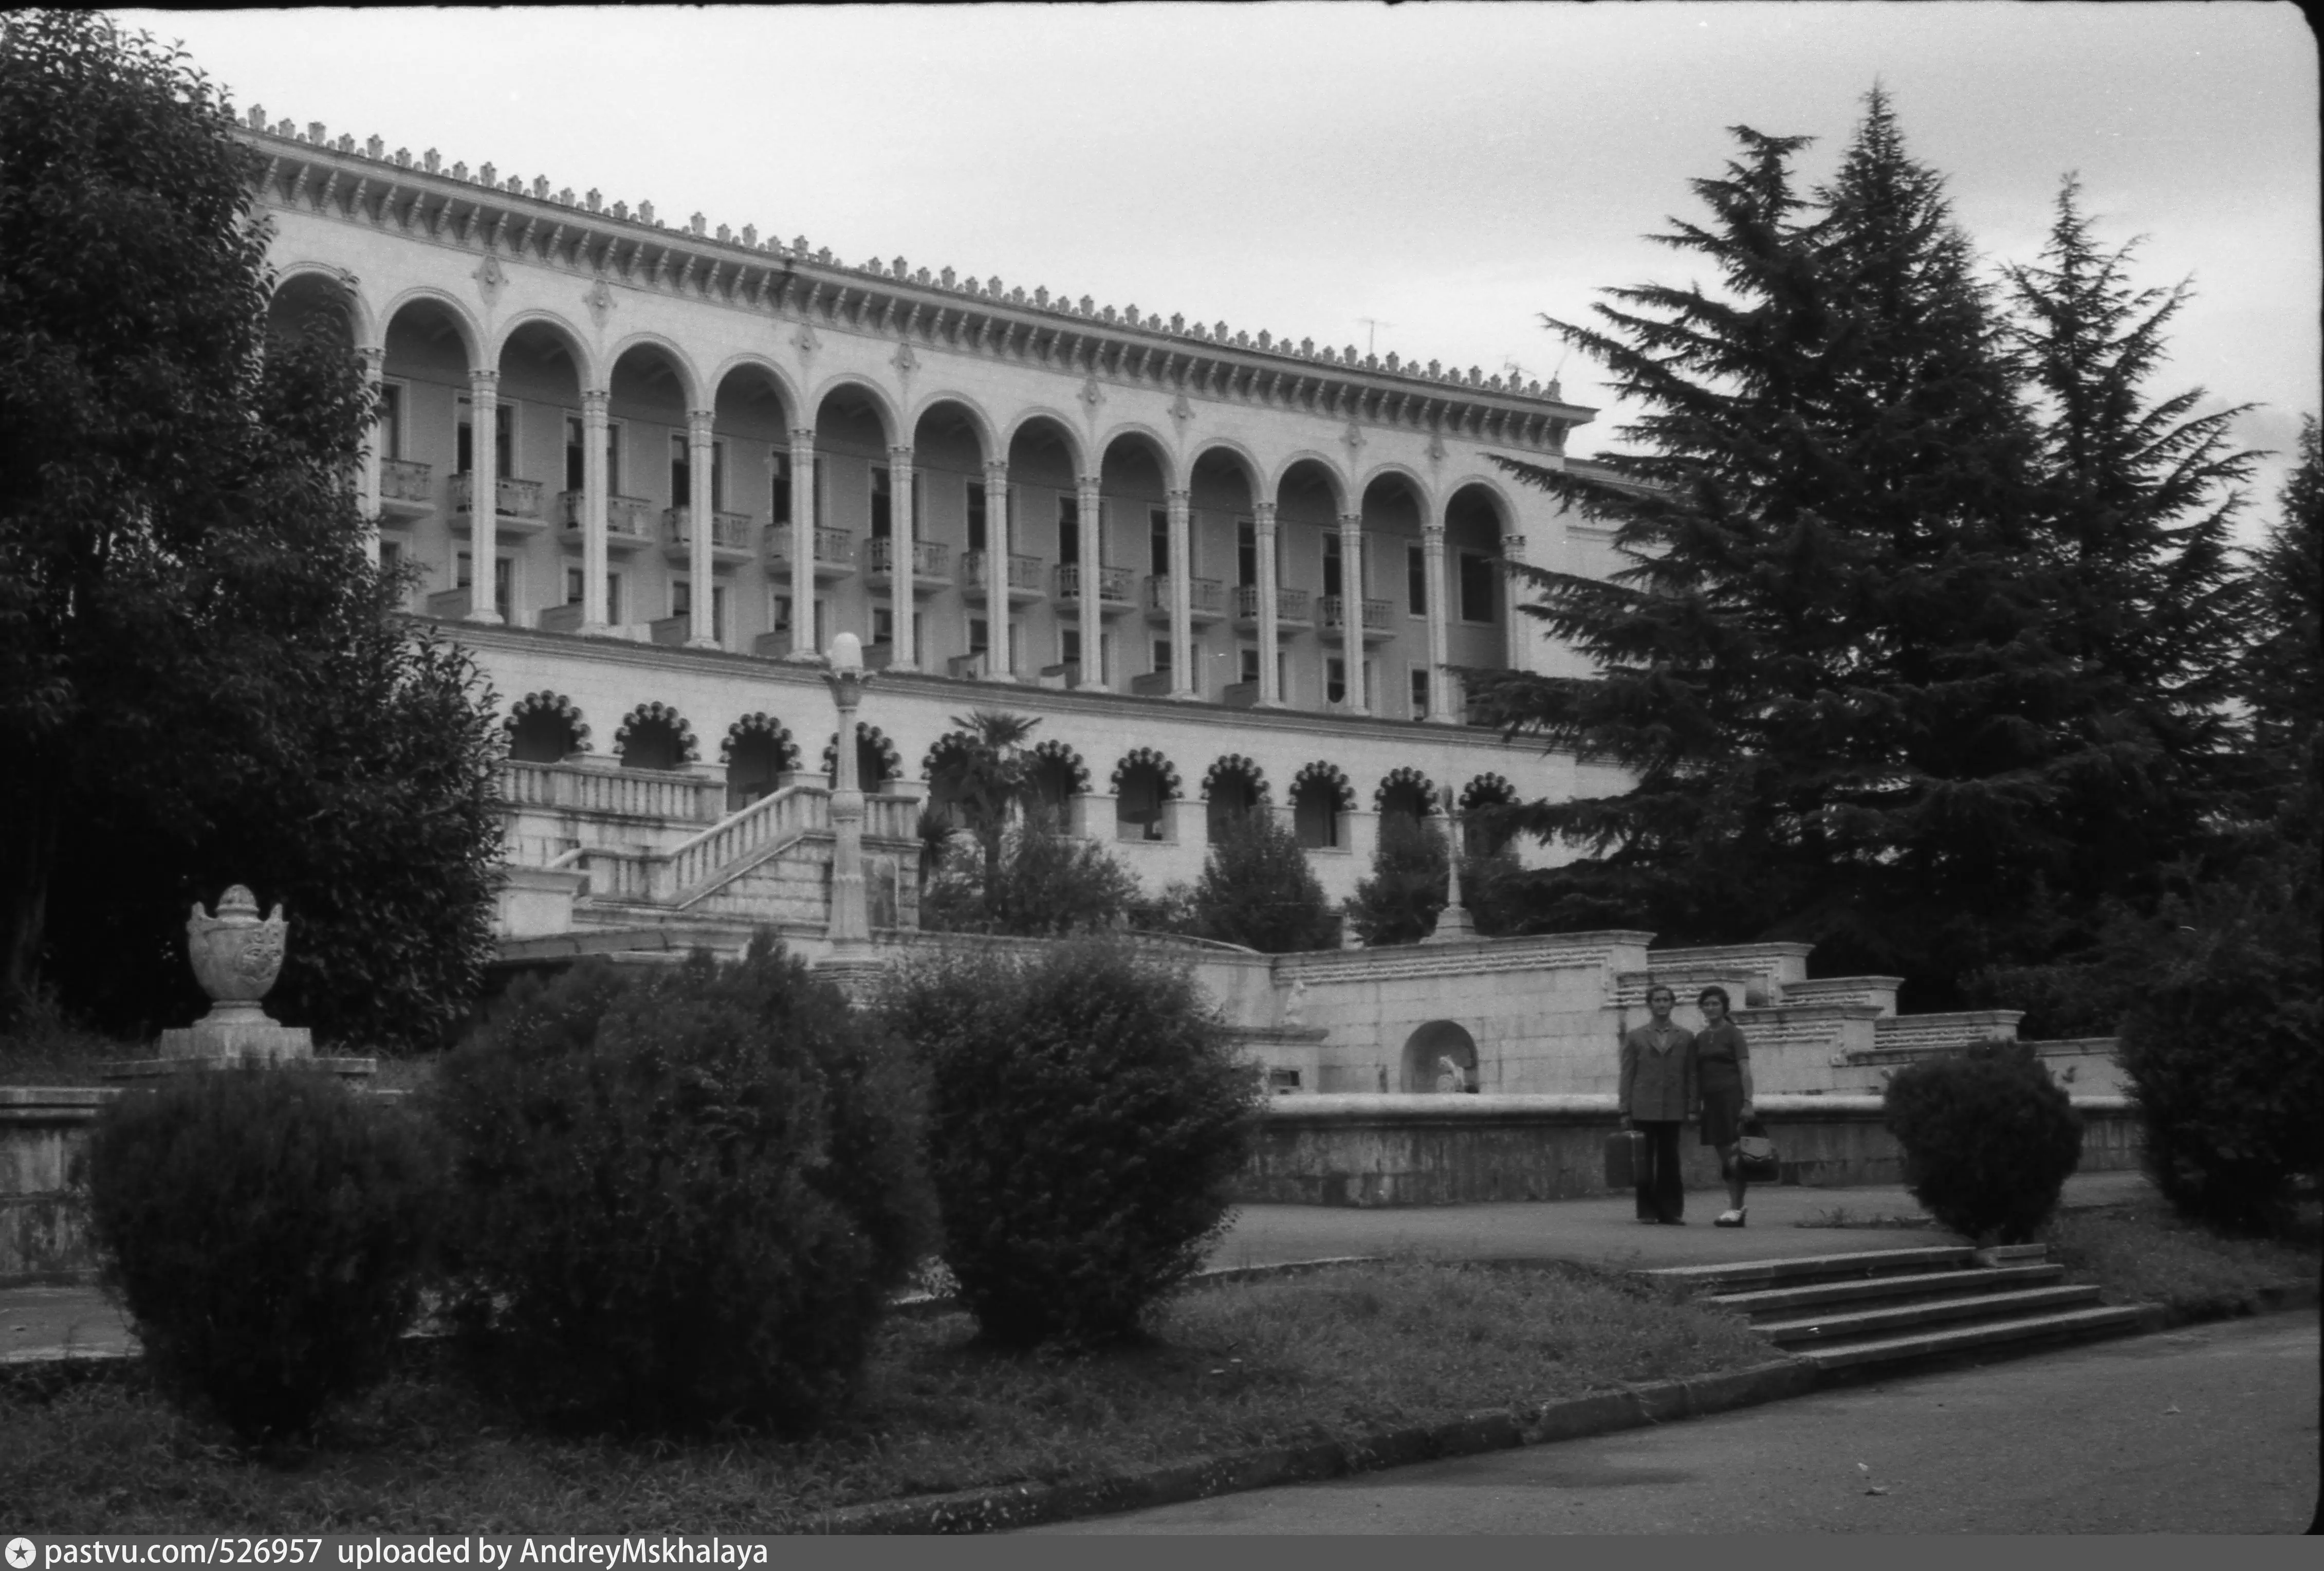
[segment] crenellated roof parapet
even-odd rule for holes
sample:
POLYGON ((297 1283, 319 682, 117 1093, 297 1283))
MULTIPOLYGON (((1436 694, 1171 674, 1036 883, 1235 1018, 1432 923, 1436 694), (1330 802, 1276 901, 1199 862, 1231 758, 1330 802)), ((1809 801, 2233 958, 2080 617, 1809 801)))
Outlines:
POLYGON ((1172 413, 1184 422, 1188 396, 1290 409, 1349 421, 1351 448, 1367 424, 1562 453, 1566 432, 1596 411, 1564 401, 1558 386, 1418 363, 1236 329, 1057 295, 908 264, 903 257, 850 265, 804 237, 761 239, 755 226, 710 228, 699 212, 676 229, 656 217, 651 202, 605 204, 599 191, 551 190, 548 177, 502 176, 493 164, 445 166, 437 150, 386 152, 383 138, 329 137, 323 123, 268 122, 256 106, 243 118, 241 135, 259 157, 254 182, 265 201, 494 255, 503 254, 605 281, 802 321, 811 345, 814 324, 1043 365, 1086 378, 1083 396, 1094 403, 1103 381, 1176 392, 1172 413))

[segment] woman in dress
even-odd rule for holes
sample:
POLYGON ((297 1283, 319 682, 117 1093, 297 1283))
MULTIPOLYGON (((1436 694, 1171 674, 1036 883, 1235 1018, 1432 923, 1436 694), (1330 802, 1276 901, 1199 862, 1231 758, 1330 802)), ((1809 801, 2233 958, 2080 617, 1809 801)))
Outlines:
POLYGON ((1697 999, 1705 1026, 1694 1038, 1698 1082, 1702 1108, 1702 1143, 1718 1149, 1728 1182, 1730 1207, 1713 1221, 1718 1227, 1740 1227, 1746 1224, 1746 1183, 1737 1154, 1742 1123, 1752 1114, 1752 1080, 1746 1039, 1729 1017, 1730 1000, 1724 989, 1711 985, 1703 989, 1697 999))

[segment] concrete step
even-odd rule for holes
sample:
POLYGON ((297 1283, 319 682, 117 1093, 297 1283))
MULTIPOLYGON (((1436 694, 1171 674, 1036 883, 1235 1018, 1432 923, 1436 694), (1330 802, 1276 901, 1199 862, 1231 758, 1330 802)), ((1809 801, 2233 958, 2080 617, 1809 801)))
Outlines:
POLYGON ((1921 1327, 1968 1321, 1994 1321, 2095 1305, 2100 1294, 2095 1284, 2052 1286, 1936 1299, 1842 1313, 1820 1314, 1759 1323, 1754 1328, 1781 1346, 1791 1349, 1808 1345, 1831 1347, 1853 1339, 1886 1336, 1921 1327))
POLYGON ((2048 1285, 2062 1278, 2065 1267, 2052 1263, 1968 1270, 1948 1270, 1717 1295, 1697 1300, 1744 1312, 1756 1325, 1765 1320, 1794 1317, 1803 1311, 1831 1306, 1842 1308, 1880 1306, 1935 1298, 1968 1295, 2048 1285))
POLYGON ((1859 1340, 1831 1347, 1810 1346, 1796 1349, 1796 1355, 1823 1370, 1840 1370, 1903 1363, 2033 1343, 2075 1340, 2123 1334, 2140 1328, 2144 1317, 2142 1306, 2090 1308, 2031 1315, 1960 1326, 1923 1330, 1900 1335, 1859 1340))
POLYGON ((1977 1264, 1978 1251, 1967 1245, 1860 1252, 1850 1253, 1657 1269, 1643 1273, 1655 1279, 1726 1293, 1922 1272, 1970 1269, 1977 1264))

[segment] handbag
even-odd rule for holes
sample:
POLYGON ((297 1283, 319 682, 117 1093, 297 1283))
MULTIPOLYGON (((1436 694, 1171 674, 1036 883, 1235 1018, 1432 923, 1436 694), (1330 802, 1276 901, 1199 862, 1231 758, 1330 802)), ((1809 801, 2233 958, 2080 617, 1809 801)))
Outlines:
POLYGON ((1764 1183, 1778 1181, 1781 1170, 1780 1159, 1775 1142, 1766 1134, 1759 1120, 1755 1116, 1741 1123, 1734 1160, 1739 1177, 1747 1181, 1764 1183))

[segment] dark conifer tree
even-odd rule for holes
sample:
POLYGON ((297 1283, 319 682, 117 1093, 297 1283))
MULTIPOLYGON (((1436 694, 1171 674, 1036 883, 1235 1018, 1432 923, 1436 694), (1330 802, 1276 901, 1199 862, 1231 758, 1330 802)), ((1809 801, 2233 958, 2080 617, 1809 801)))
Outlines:
POLYGON ((2324 437, 2314 416, 2303 419, 2298 464, 2280 494, 2281 515, 2255 559, 2250 642, 2241 659, 2237 692, 2249 708, 2255 753, 2270 774, 2270 799, 2305 798, 2305 814, 2293 830, 2315 837, 2316 797, 2324 776, 2319 742, 2324 742, 2324 648, 2319 648, 2319 603, 2324 603, 2324 437))
POLYGON ((2041 598, 2025 568, 2034 555, 2034 434, 2015 398, 2006 345, 1935 174, 1908 158, 1886 100, 1877 90, 1834 182, 1808 199, 1795 192, 1791 162, 1805 141, 1736 129, 1743 152, 1720 178, 1694 182, 1712 217, 1658 237, 1716 267, 1724 291, 1652 285, 1610 291, 1599 328, 1548 324, 1609 367, 1616 388, 1648 411, 1622 433, 1635 447, 1600 466, 1611 478, 1502 460, 1509 469, 1591 516, 1613 521, 1630 566, 1609 582, 1520 568, 1541 598, 1526 609, 1599 668, 1591 679, 1502 674, 1477 683, 1485 712, 1502 724, 1624 767, 1637 783, 1620 795, 1521 809, 1520 827, 1584 845, 1597 859, 1543 878, 1546 919, 1623 919, 1680 939, 1810 938, 1825 963, 1948 978, 1980 958, 1994 925, 2061 854, 2044 812, 2058 792, 2050 729, 2068 698, 2043 647, 2041 598))

